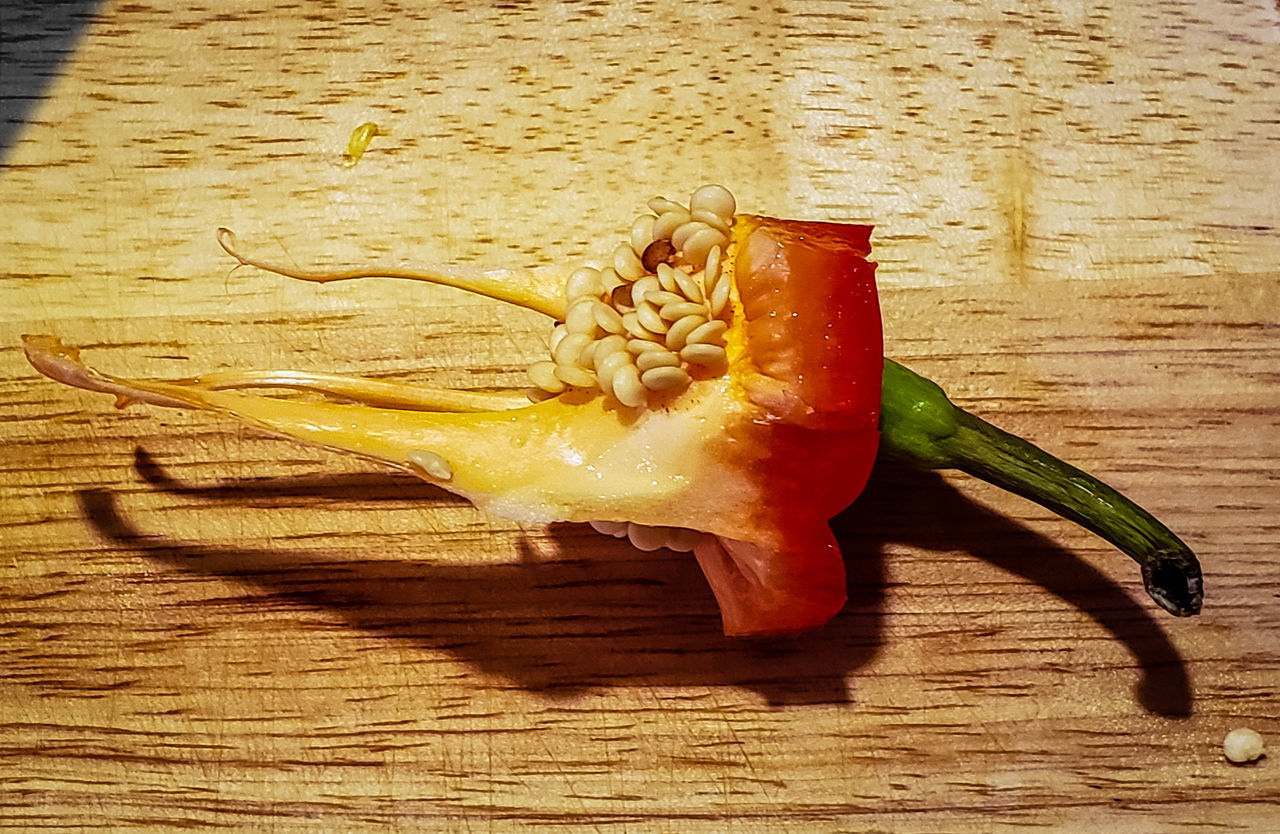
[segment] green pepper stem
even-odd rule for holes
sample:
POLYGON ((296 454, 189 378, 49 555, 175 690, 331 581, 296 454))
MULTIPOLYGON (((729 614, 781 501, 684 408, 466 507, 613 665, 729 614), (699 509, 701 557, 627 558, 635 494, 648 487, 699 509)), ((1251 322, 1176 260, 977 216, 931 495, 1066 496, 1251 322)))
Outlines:
POLYGON ((890 359, 884 361, 881 422, 881 451, 915 466, 928 469, 955 468, 1021 495, 1105 538, 1140 564, 1145 587, 1152 599, 1175 616, 1188 616, 1200 612, 1203 594, 1201 568, 1190 548, 1150 514, 1106 484, 1037 447, 986 422, 951 403, 940 387, 890 359))

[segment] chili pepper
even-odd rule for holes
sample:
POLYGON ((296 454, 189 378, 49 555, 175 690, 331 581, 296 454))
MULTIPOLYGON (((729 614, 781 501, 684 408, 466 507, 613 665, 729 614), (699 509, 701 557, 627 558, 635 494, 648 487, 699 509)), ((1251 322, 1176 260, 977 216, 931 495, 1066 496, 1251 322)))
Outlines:
POLYGON ((532 402, 509 393, 461 392, 321 374, 286 371, 222 373, 180 380, 133 380, 107 376, 84 366, 76 351, 47 336, 24 336, 28 358, 41 373, 72 385, 116 395, 118 406, 134 401, 220 412, 272 433, 363 456, 415 473, 501 516, 524 522, 583 521, 644 548, 693 551, 719 603, 726 635, 750 635, 800 632, 828 621, 845 603, 844 562, 827 522, 863 490, 882 431, 885 451, 924 466, 958 466, 1044 503, 1108 537, 1140 561, 1156 602, 1179 614, 1199 608, 1199 572, 1190 550, 1167 547, 1170 532, 1075 469, 1049 467, 1047 456, 953 407, 937 387, 883 357, 868 226, 791 221, 738 213, 727 189, 705 185, 686 206, 656 197, 607 265, 578 269, 464 271, 446 268, 313 271, 293 269, 243 255, 230 231, 219 230, 219 241, 239 262, 300 279, 324 282, 382 275, 443 283, 537 310, 556 318, 549 358, 530 367, 532 402), (309 402, 243 393, 244 388, 306 389, 342 401, 309 402))

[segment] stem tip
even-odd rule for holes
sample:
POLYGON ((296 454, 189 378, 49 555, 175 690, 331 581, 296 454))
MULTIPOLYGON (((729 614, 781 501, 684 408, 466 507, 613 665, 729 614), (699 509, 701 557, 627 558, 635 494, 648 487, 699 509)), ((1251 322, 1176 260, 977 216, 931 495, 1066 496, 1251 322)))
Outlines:
POLYGON ((1203 597, 1203 582, 1201 568, 1195 557, 1188 551, 1159 551, 1142 568, 1142 575, 1147 592, 1156 603, 1175 616, 1191 616, 1200 613, 1203 597))

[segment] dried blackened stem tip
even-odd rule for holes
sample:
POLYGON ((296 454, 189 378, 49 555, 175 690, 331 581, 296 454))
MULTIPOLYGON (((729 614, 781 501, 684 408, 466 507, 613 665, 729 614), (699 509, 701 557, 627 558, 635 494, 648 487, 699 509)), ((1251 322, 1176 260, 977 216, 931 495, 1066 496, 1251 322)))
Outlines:
POLYGON ((1203 581, 1201 568, 1194 555, 1187 551, 1162 551, 1153 555, 1148 563, 1142 566, 1142 575, 1145 588, 1152 599, 1163 608, 1176 616, 1193 616, 1201 611, 1203 596, 1203 581))

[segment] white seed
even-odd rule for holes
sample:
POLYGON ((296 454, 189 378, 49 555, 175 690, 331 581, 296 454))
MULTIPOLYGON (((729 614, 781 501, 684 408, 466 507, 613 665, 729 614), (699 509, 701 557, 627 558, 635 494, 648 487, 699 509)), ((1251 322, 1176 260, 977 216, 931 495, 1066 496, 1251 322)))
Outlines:
POLYGON ((613 334, 619 334, 624 332, 620 314, 612 307, 598 300, 593 302, 591 310, 596 324, 603 330, 613 334))
POLYGON ((614 353, 626 354, 627 338, 621 335, 612 334, 595 342, 592 352, 592 364, 598 371, 604 360, 614 353))
POLYGON ((736 201, 729 190, 717 184, 708 184, 697 189, 691 196, 690 205, 690 210, 705 209, 725 219, 732 219, 736 209, 736 201))
POLYGON ((691 220, 677 228, 672 234, 671 242, 679 250, 684 250, 687 241, 697 232, 706 229, 710 229, 707 225, 700 222, 691 220))
POLYGON ((602 361, 597 364, 597 378, 602 389, 611 390, 613 386, 613 380, 618 371, 625 367, 634 367, 630 353, 624 350, 608 353, 602 361))
POLYGON ((1263 738, 1260 733, 1250 728, 1238 728, 1229 732, 1225 738, 1223 744, 1224 754, 1229 761, 1235 764, 1243 764, 1253 762, 1261 758, 1265 753, 1265 747, 1263 738))
POLYGON ((639 321, 637 311, 630 311, 622 314, 622 319, 624 327, 628 333, 632 335, 636 340, 641 340, 656 341, 661 339, 660 335, 646 329, 639 321))
POLYGON ((536 387, 525 390, 526 398, 532 403, 538 403, 555 397, 558 392, 550 392, 536 387))
POLYGON ((635 311, 639 324, 650 332, 656 334, 664 334, 668 328, 657 309, 646 301, 637 306, 635 311))
POLYGON ((659 196, 651 199, 646 203, 649 209, 659 216, 664 213, 670 211, 687 211, 684 205, 660 196, 659 196))
POLYGON ((619 538, 623 538, 627 536, 628 522, 598 521, 590 521, 590 526, 598 532, 619 538))
POLYGON ((724 335, 728 327, 726 322, 719 320, 711 320, 692 331, 687 338, 688 344, 705 344, 722 345, 724 335))
POLYGON ((593 337, 584 333, 571 333, 558 343, 556 350, 552 353, 557 366, 574 366, 579 364, 581 355, 584 349, 594 341, 593 337))
POLYGON ((546 392, 554 394, 563 391, 565 387, 564 383, 555 375, 555 362, 543 360, 535 363, 530 366, 527 372, 532 383, 538 388, 546 392))
POLYGON ((653 231, 657 218, 653 215, 646 214, 638 216, 631 226, 630 235, 630 244, 634 252, 638 255, 642 255, 647 246, 654 240, 653 231))
POLYGON ((549 344, 549 352, 553 354, 559 344, 568 334, 568 328, 563 324, 557 324, 553 329, 549 344))
POLYGON ((682 359, 692 364, 713 368, 727 361, 727 353, 725 348, 721 346, 701 343, 688 344, 680 350, 679 354, 682 359))
POLYGON ((721 246, 714 246, 708 253, 704 270, 703 279, 703 283, 709 287, 714 287, 715 282, 719 276, 720 266, 723 250, 721 246))
POLYGON ((634 281, 645 275, 646 271, 637 253, 627 244, 619 244, 615 249, 613 256, 613 265, 615 269, 623 278, 634 281))
POLYGON ((729 239, 719 231, 705 225, 701 230, 697 231, 686 240, 682 248, 685 259, 689 262, 700 267, 704 266, 711 248, 717 246, 725 246, 729 239))
POLYGON ((681 226, 691 221, 691 216, 687 210, 681 208, 662 213, 655 222, 654 239, 671 239, 672 234, 681 226))
POLYGON ((594 367, 594 360, 596 349, 600 343, 597 339, 584 347, 578 358, 578 365, 585 369, 589 370, 594 367))
POLYGON ((587 334, 592 338, 597 337, 597 324, 593 311, 594 305, 601 303, 591 298, 582 298, 572 304, 566 312, 565 324, 570 334, 577 333, 587 334))
POLYGON ((668 537, 666 546, 676 552, 691 552, 704 536, 701 532, 685 528, 669 528, 668 537))
POLYGON ((707 321, 706 316, 700 313, 686 316, 674 322, 669 328, 665 338, 665 345, 670 350, 677 351, 683 348, 687 343, 688 335, 707 321))
POLYGON ((601 279, 603 289, 601 295, 607 297, 618 287, 626 283, 613 267, 606 267, 601 272, 601 279))
POLYGON ((682 294, 664 290, 658 290, 646 293, 645 300, 654 305, 660 308, 666 304, 683 302, 688 299, 682 294))
POLYGON ((555 374, 562 381, 568 385, 580 388, 594 388, 597 383, 596 377, 592 373, 577 365, 567 365, 557 364, 555 368, 555 374))
POLYGON ((649 552, 655 551, 666 546, 668 539, 667 528, 650 526, 633 523, 628 523, 627 528, 627 536, 633 546, 642 551, 649 552))
POLYGON ((600 271, 590 267, 584 267, 573 272, 567 280, 566 285, 566 297, 571 302, 582 297, 598 298, 602 295, 604 289, 600 271))
POLYGON ((667 391, 682 388, 688 385, 690 381, 690 377, 687 371, 680 367, 662 366, 644 372, 641 376, 641 381, 646 388, 656 391, 667 391))
POLYGON ((656 337, 651 334, 649 338, 635 338, 627 342, 627 348, 628 352, 634 355, 641 355, 646 352, 665 349, 662 341, 655 341, 656 337))
POLYGON ((731 232, 730 226, 726 219, 715 213, 704 208, 700 208, 691 211, 691 215, 692 219, 703 222, 719 231, 727 237, 731 232))
POLYGON ((411 450, 406 455, 406 460, 409 466, 415 473, 433 480, 448 481, 453 477, 453 469, 446 459, 434 452, 423 450, 411 450))
POLYGON ((617 370, 612 377, 611 386, 614 397, 622 404, 631 407, 638 407, 644 404, 646 400, 646 390, 640 379, 638 371, 634 366, 626 365, 617 370))
POLYGON ((705 305, 696 302, 682 301, 665 305, 661 308, 659 312, 662 319, 673 322, 678 320, 687 316, 705 314, 705 305))
POLYGON ((654 368, 661 367, 679 367, 680 359, 676 354, 668 349, 644 351, 635 358, 635 364, 642 374, 654 368))
POLYGON ((645 299, 648 293, 655 290, 658 290, 660 286, 658 280, 655 276, 647 275, 632 284, 630 296, 633 306, 638 308, 645 299))
POLYGON ((730 275, 726 272, 721 274, 717 279, 715 284, 709 295, 708 303, 712 317, 718 316, 722 313, 728 304, 732 283, 730 275))
POLYGON ((704 291, 702 286, 698 279, 684 270, 674 270, 674 277, 684 298, 693 302, 702 302, 704 299, 704 291))
POLYGON ((678 292, 678 284, 674 275, 675 269, 668 264, 664 263, 659 263, 656 274, 662 290, 670 292, 678 292))

